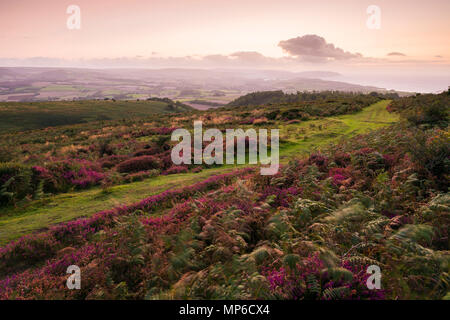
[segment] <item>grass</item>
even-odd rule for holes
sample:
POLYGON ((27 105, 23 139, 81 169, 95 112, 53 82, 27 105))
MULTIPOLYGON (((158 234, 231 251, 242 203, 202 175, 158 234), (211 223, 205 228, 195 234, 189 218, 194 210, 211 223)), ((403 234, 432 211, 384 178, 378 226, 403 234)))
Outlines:
POLYGON ((383 100, 368 107, 357 113, 352 114, 326 118, 318 120, 307 121, 297 124, 282 126, 280 131, 282 136, 285 135, 284 143, 281 144, 280 153, 283 160, 299 154, 310 152, 320 147, 334 142, 338 142, 341 139, 369 132, 371 130, 375 130, 398 121, 399 115, 387 112, 386 107, 390 101, 388 100, 383 100))
MULTIPOLYGON (((120 205, 131 204, 151 195, 156 194, 168 189, 196 183, 210 176, 232 170, 236 166, 226 165, 221 167, 208 169, 198 173, 189 173, 155 177, 143 181, 111 187, 107 192, 102 192, 101 188, 94 188, 84 191, 67 193, 32 202, 17 208, 8 208, 0 210, 0 245, 4 244, 21 236, 48 227, 49 225, 74 219, 81 216, 88 216, 100 211, 120 205)), ((280 149, 281 162, 287 162, 291 157, 307 153, 313 150, 348 137, 374 130, 398 121, 398 115, 387 113, 386 108, 389 101, 381 101, 354 114, 302 122, 297 124, 285 125, 280 125, 280 132, 284 139, 280 149)))
POLYGON ((83 101, 67 101, 45 102, 30 102, 26 103, 10 102, 0 102, 0 134, 27 130, 40 129, 48 127, 82 123, 92 121, 126 119, 146 116, 157 113, 169 113, 174 111, 167 109, 167 103, 158 101, 127 101, 119 100, 115 101, 109 100, 87 100, 83 101))
POLYGON ((73 192, 57 195, 32 202, 17 208, 9 208, 0 210, 0 245, 4 244, 21 236, 35 231, 44 229, 52 224, 68 221, 83 216, 89 216, 97 212, 115 207, 121 205, 128 205, 139 201, 149 196, 160 193, 169 189, 192 184, 214 175, 232 170, 232 165, 225 168, 213 168, 202 171, 198 173, 188 173, 172 175, 160 176, 133 183, 110 187, 106 192, 98 187, 79 192, 73 192))

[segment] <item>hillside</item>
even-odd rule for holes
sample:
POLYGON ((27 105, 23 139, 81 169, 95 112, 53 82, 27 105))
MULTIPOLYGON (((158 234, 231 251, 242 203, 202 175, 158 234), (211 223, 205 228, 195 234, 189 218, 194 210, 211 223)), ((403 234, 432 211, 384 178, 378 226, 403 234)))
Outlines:
MULTIPOLYGON (((67 193, 47 197, 38 201, 17 203, 15 207, 6 207, 0 210, 0 225, 3 231, 0 235, 0 245, 23 235, 46 227, 51 224, 70 220, 80 216, 89 216, 99 211, 111 208, 120 204, 131 204, 143 198, 174 187, 180 184, 189 184, 200 181, 207 177, 217 174, 228 172, 234 168, 232 165, 218 168, 205 168, 200 172, 178 173, 148 178, 149 174, 140 177, 135 174, 135 178, 128 183, 115 186, 110 186, 106 193, 101 187, 95 187, 85 191, 74 190, 67 193)), ((280 127, 282 136, 286 139, 281 145, 281 162, 286 164, 293 155, 307 154, 320 147, 342 139, 366 132, 389 125, 398 121, 398 115, 387 113, 386 108, 388 101, 382 101, 358 113, 296 123, 280 127), (307 132, 307 136, 301 132, 307 132)), ((41 150, 33 151, 39 154, 41 150)), ((20 159, 18 155, 14 158, 20 159)))
POLYGON ((0 102, 0 133, 38 129, 57 126, 95 121, 126 119, 148 116, 157 113, 166 113, 181 112, 191 110, 189 106, 176 102, 161 99, 137 101, 135 100, 109 100, 58 101, 44 102, 0 102))
POLYGON ((391 99, 396 99, 400 96, 396 93, 383 93, 371 92, 370 95, 359 93, 361 92, 352 92, 344 93, 340 91, 327 91, 307 92, 285 93, 279 89, 275 91, 269 91, 253 92, 242 96, 228 103, 228 106, 236 106, 240 107, 247 106, 268 105, 273 104, 296 104, 314 101, 316 102, 321 102, 328 107, 331 104, 339 105, 356 104, 366 106, 378 98, 391 99))
MULTIPOLYGON (((0 145, 0 159, 3 163, 0 172, 5 177, 0 181, 5 184, 16 175, 20 177, 8 183, 5 191, 12 192, 11 196, 0 197, 0 205, 18 206, 22 202, 28 203, 28 199, 36 197, 36 193, 53 194, 64 193, 73 190, 82 190, 101 185, 107 187, 150 177, 206 169, 209 165, 195 166, 178 166, 173 164, 170 155, 173 144, 169 141, 171 133, 177 128, 187 128, 192 130, 194 120, 202 120, 205 127, 214 127, 223 131, 229 128, 237 127, 246 129, 254 127, 277 128, 282 129, 280 138, 282 155, 300 149, 302 145, 312 146, 328 141, 328 137, 337 137, 342 133, 347 133, 344 122, 330 117, 355 114, 374 104, 373 108, 368 109, 364 113, 384 107, 388 102, 377 96, 358 96, 358 100, 351 95, 335 93, 335 101, 320 99, 313 101, 257 107, 229 107, 201 112, 195 111, 174 114, 170 113, 154 116, 97 122, 88 122, 75 125, 48 127, 40 130, 31 130, 18 134, 4 133, 0 145)), ((29 112, 23 116, 23 123, 29 122, 28 114, 33 120, 33 114, 29 112)), ((110 101, 108 106, 116 106, 116 102, 110 101)), ((41 112, 40 117, 45 118, 47 113, 41 112)), ((65 106, 61 105, 59 110, 64 110, 65 106)), ((108 114, 114 113, 106 108, 108 114)), ((141 102, 133 102, 136 106, 141 102)))
POLYGON ((0 298, 53 299, 394 299, 442 299, 450 291, 448 274, 449 186, 448 102, 450 97, 445 93, 412 100, 403 98, 392 101, 373 95, 359 97, 342 95, 333 100, 323 99, 276 103, 254 107, 228 107, 123 121, 109 121, 101 128, 96 122, 26 132, 20 135, 2 134, 3 157, 13 157, 2 164, 0 177, 4 182, 1 195, 0 236, 0 298), (280 128, 282 168, 276 176, 261 176, 254 166, 174 166, 164 160, 170 148, 168 138, 174 127, 190 127, 194 119, 204 120, 206 127, 280 128), (65 290, 66 267, 73 264, 80 266, 83 274, 82 290, 65 290), (372 264, 382 269, 382 289, 368 291, 366 270, 372 264), (427 117, 410 117, 411 110, 427 117))

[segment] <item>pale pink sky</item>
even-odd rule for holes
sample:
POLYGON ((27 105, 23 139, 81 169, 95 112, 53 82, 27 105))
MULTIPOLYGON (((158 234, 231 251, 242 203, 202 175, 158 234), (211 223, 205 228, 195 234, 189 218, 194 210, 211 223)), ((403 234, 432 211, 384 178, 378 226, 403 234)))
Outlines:
POLYGON ((279 41, 309 34, 315 34, 345 51, 361 53, 364 57, 383 58, 390 52, 403 52, 407 57, 391 56, 390 59, 419 60, 450 60, 450 0, 430 0, 426 1, 410 0, 328 0, 315 1, 293 0, 227 0, 69 0, 0 0, 0 58, 50 57, 59 58, 107 58, 128 57, 175 56, 219 54, 225 55, 240 51, 256 51, 268 57, 279 57, 286 55, 278 45, 279 41), (66 8, 73 3, 81 8, 81 30, 67 30, 66 25, 67 16, 66 8), (367 14, 366 9, 373 3, 381 8, 381 30, 371 30, 366 27, 367 14))

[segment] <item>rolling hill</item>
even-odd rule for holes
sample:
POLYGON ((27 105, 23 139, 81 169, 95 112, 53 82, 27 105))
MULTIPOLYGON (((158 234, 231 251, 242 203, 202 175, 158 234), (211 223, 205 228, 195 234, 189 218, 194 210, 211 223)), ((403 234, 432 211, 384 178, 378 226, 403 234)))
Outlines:
POLYGON ((58 101, 42 102, 0 102, 0 133, 39 129, 63 125, 91 122, 92 121, 99 121, 125 119, 148 116, 154 114, 160 114, 182 112, 192 110, 192 108, 184 104, 166 99, 138 100, 109 100, 58 101))

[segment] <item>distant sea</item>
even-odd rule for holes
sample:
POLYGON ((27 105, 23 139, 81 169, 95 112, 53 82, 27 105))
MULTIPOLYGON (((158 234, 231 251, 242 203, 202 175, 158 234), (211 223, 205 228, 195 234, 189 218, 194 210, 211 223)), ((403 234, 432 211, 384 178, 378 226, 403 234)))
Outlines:
POLYGON ((374 75, 369 74, 365 75, 342 75, 334 77, 328 79, 356 84, 374 86, 390 90, 391 89, 399 91, 417 92, 424 93, 439 93, 448 89, 450 85, 450 74, 446 75, 440 75, 436 76, 428 75, 374 75))

